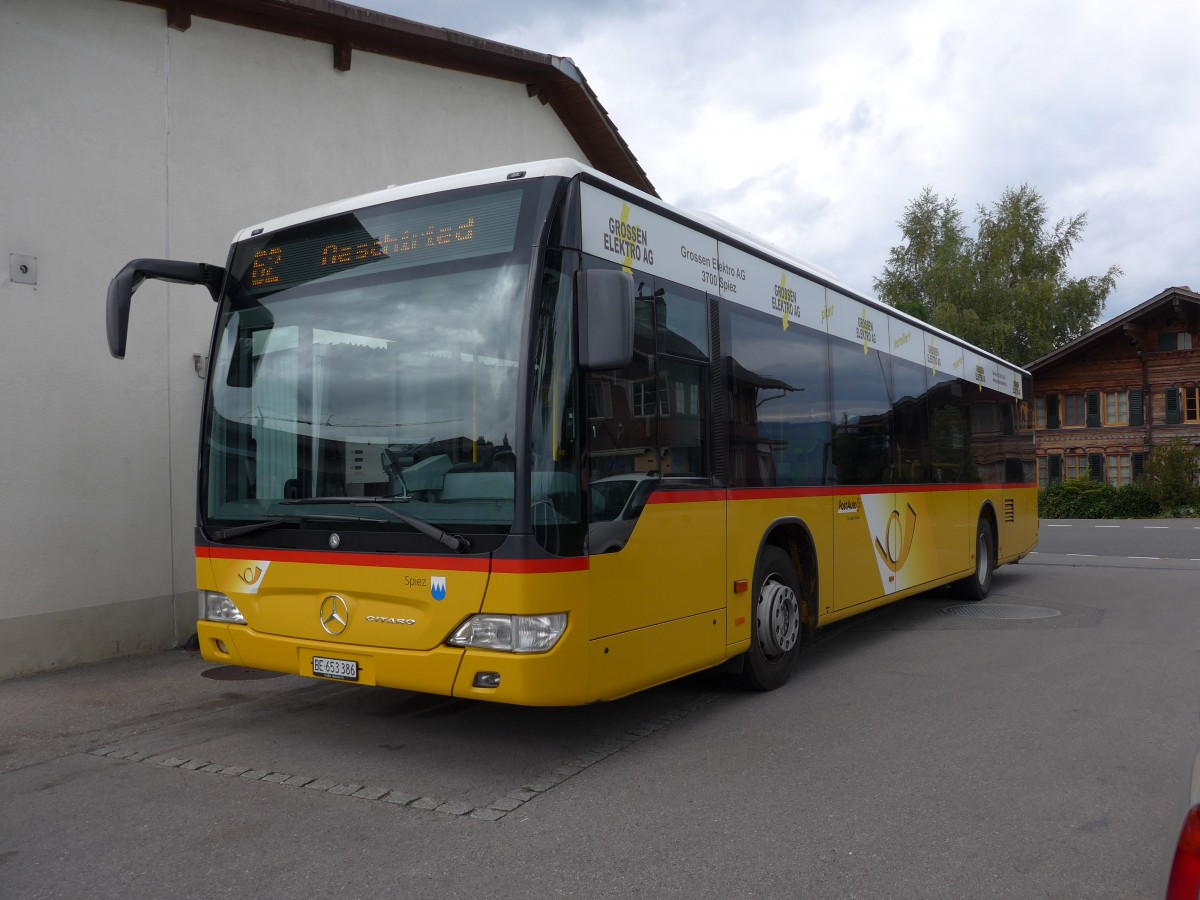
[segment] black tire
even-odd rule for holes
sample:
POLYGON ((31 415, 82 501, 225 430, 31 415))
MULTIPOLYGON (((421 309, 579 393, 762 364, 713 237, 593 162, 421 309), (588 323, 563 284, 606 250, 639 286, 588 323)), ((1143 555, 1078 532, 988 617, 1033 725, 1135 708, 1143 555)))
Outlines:
POLYGON ((962 600, 969 602, 977 602, 986 599, 990 591, 995 570, 995 548, 992 528, 988 520, 981 518, 977 526, 976 549, 976 563, 974 573, 956 583, 957 592, 962 600))
POLYGON ((741 683, 751 690, 768 691, 780 687, 788 681, 798 654, 803 627, 801 594, 792 562, 788 554, 777 546, 769 545, 763 548, 756 568, 751 607, 751 647, 743 654, 741 683))

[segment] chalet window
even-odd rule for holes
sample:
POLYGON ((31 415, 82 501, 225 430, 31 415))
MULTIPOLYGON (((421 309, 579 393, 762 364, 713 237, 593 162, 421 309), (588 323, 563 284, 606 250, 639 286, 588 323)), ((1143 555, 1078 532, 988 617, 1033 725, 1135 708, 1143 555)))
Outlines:
POLYGON ((1109 392, 1105 393, 1106 407, 1105 426, 1129 425, 1129 395, 1127 391, 1109 392))
POLYGON ((1161 352, 1166 352, 1178 350, 1188 350, 1192 349, 1192 336, 1190 333, 1178 332, 1160 332, 1158 336, 1158 350, 1161 352))
POLYGON ((1061 481, 1063 477, 1063 456, 1056 454, 1046 457, 1048 464, 1048 482, 1051 483, 1061 481))
POLYGON ((1059 404, 1059 397, 1055 394, 1048 394, 1042 399, 1038 401, 1038 408, 1039 426, 1049 429, 1060 429, 1059 404))
POLYGON ((1143 392, 1139 389, 1129 391, 1129 424, 1133 426, 1140 426, 1145 425, 1143 392))
POLYGON ((1133 479, 1132 454, 1114 454, 1107 457, 1108 482, 1112 485, 1119 487, 1130 483, 1133 479))
POLYGON ((1034 423, 1030 420, 1031 410, 1031 403, 1027 400, 1022 400, 1017 403, 1017 420, 1015 426, 1016 430, 1022 432, 1029 431, 1034 427, 1034 423))
POLYGON ((1181 424, 1181 403, 1180 390, 1175 388, 1168 388, 1165 392, 1165 418, 1166 424, 1181 424))
POLYGON ((1087 457, 1083 455, 1065 455, 1061 457, 1063 468, 1063 475, 1066 480, 1073 480, 1086 479, 1088 476, 1088 464, 1087 457))
POLYGON ((1085 424, 1086 409, 1085 398, 1083 394, 1068 394, 1063 397, 1062 424, 1067 427, 1081 426, 1085 424))
POLYGON ((1183 411, 1183 421, 1190 423, 1195 423, 1200 422, 1200 388, 1193 388, 1182 389, 1183 401, 1182 405, 1183 411))

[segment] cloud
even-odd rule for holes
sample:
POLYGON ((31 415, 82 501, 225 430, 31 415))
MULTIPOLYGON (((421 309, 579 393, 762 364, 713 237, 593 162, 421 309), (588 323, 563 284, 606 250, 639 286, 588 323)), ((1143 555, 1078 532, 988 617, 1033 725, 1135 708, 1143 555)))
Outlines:
POLYGON ((1010 186, 1028 183, 1044 194, 1051 222, 1086 210, 1089 227, 1070 264, 1073 275, 1100 274, 1116 262, 1126 271, 1106 313, 1112 316, 1175 284, 1200 285, 1200 200, 1194 156, 1200 137, 1200 81, 1189 61, 1195 34, 1200 32, 1200 5, 1143 0, 1134 11, 1117 0, 1083 0, 1075 4, 1048 4, 1034 0, 934 0, 780 3, 760 0, 732 4, 710 0, 605 0, 584 4, 515 0, 507 4, 462 0, 432 6, 403 0, 377 0, 364 4, 387 12, 574 59, 665 200, 681 207, 708 211, 835 271, 849 285, 866 293, 899 235, 896 224, 905 206, 926 185, 958 200, 968 218, 1010 186))

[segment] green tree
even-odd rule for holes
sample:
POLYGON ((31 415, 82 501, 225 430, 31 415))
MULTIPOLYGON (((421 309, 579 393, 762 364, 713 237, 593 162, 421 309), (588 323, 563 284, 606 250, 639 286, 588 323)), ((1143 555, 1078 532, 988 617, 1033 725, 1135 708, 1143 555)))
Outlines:
POLYGON ((881 300, 999 355, 1021 363, 1032 361, 1085 333, 1096 324, 1122 270, 1113 264, 1104 275, 1071 278, 1066 265, 1086 226, 1086 212, 1059 220, 1052 229, 1048 227, 1045 201, 1036 189, 1024 184, 1019 189, 1006 188, 998 202, 977 208, 977 236, 970 236, 954 197, 943 199, 929 187, 907 205, 899 223, 904 243, 891 249, 883 274, 872 282, 881 300))
POLYGON ((1182 438, 1174 438, 1168 443, 1154 447, 1144 466, 1144 480, 1151 495, 1159 503, 1161 511, 1165 514, 1180 512, 1200 504, 1200 489, 1196 485, 1197 473, 1200 469, 1200 452, 1189 442, 1182 438))

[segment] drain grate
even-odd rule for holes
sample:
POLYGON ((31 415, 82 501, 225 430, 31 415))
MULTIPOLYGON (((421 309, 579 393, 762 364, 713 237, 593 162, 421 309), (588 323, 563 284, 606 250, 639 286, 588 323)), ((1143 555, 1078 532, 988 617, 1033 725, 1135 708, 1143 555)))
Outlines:
POLYGON ((943 611, 948 614, 972 618, 1012 620, 1049 618, 1061 615, 1060 611, 1046 607, 1012 604, 984 603, 972 603, 945 607, 943 611))

